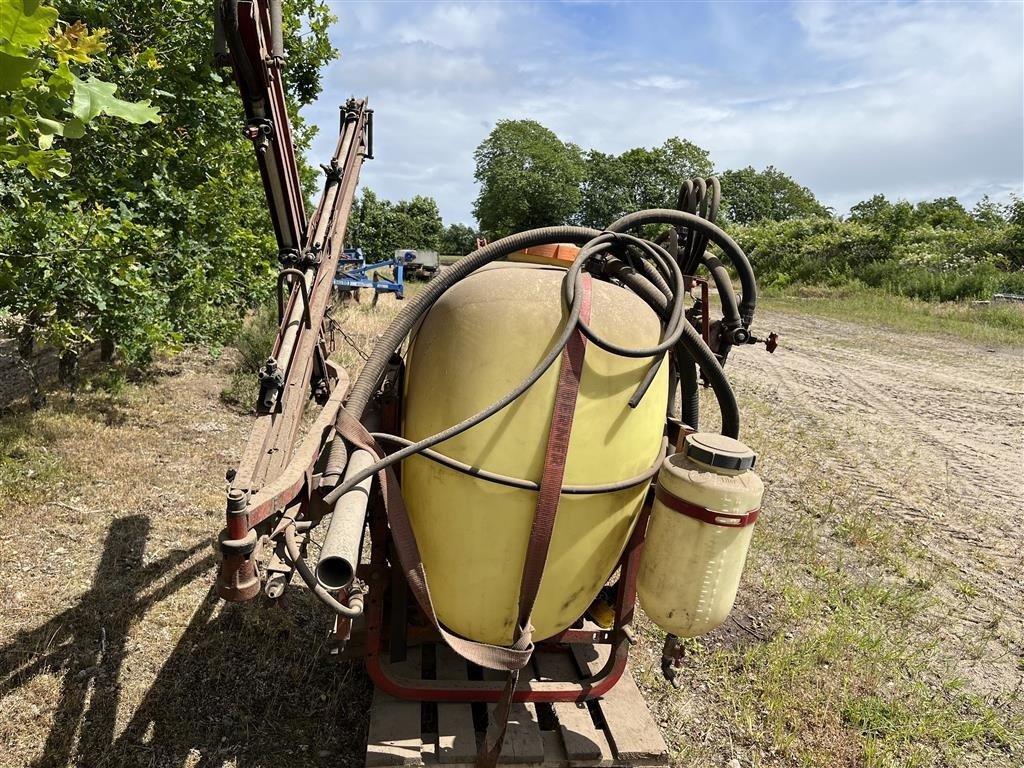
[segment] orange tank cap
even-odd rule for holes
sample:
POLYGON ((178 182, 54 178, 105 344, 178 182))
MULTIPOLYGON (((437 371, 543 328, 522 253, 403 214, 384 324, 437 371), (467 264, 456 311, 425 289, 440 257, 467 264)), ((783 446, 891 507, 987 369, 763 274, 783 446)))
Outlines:
POLYGON ((579 252, 580 248, 572 244, 566 243, 558 243, 531 247, 513 253, 508 256, 508 261, 562 266, 566 267, 573 262, 579 252))

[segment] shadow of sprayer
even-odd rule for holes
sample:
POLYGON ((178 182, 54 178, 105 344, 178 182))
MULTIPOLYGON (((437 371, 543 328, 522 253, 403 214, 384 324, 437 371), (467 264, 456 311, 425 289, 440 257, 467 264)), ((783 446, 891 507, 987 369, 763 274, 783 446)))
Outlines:
POLYGON ((21 735, 29 752, 19 755, 9 749, 0 764, 55 768, 59 766, 238 766, 287 765, 361 764, 372 688, 359 664, 323 665, 323 632, 306 595, 294 595, 285 610, 268 611, 220 602, 209 589, 196 589, 208 583, 217 559, 202 541, 146 564, 143 553, 151 525, 148 517, 139 515, 112 521, 92 586, 71 606, 34 629, 18 633, 0 652, 0 699, 45 674, 60 678, 52 723, 35 744, 21 735), (197 600, 184 600, 192 616, 170 653, 165 656, 155 627, 173 625, 175 619, 146 627, 149 611, 181 591, 196 593, 197 600), (150 680, 149 670, 159 666, 159 672, 150 680), (344 700, 336 694, 344 686, 344 700))

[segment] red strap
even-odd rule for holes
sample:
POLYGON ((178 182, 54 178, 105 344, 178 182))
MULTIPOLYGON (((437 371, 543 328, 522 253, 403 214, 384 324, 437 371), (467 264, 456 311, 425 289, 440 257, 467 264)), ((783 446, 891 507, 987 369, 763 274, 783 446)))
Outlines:
MULTIPOLYGON (((521 579, 516 644, 526 642, 532 650, 534 629, 531 622, 532 614, 545 566, 561 493, 571 433, 582 374, 587 339, 577 326, 563 351, 536 506, 521 579)), ((518 679, 518 670, 510 672, 501 697, 492 711, 491 726, 477 756, 474 768, 494 768, 500 756, 509 718, 512 699, 518 679)), ((583 274, 580 318, 585 324, 590 322, 592 301, 591 276, 583 274)))
MULTIPOLYGON (((397 479, 392 468, 388 467, 377 474, 393 540, 403 573, 422 611, 449 646, 462 657, 481 666, 502 671, 519 670, 528 663, 532 652, 532 646, 515 644, 511 647, 491 645, 466 639, 452 633, 441 624, 434 610, 422 561, 397 479)), ((339 434, 355 445, 383 458, 386 454, 361 423, 341 407, 336 425, 339 434)))
MULTIPOLYGON (((520 631, 532 637, 533 627, 529 624, 546 561, 562 487, 569 444, 581 379, 586 345, 586 338, 577 326, 563 351, 539 490, 520 588, 518 621, 520 631)), ((591 276, 584 273, 580 318, 585 323, 590 323, 592 299, 591 276)))
POLYGON ((761 509, 759 508, 740 514, 717 512, 698 505, 693 504, 673 494, 666 489, 659 483, 656 488, 656 499, 671 510, 700 521, 721 527, 738 528, 744 527, 752 524, 758 519, 761 509))

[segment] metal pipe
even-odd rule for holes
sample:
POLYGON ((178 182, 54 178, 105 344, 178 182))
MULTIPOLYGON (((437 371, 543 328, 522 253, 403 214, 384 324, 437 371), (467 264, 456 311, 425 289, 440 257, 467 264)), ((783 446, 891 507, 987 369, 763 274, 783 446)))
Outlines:
POLYGON ((271 33, 271 54, 274 58, 283 59, 284 55, 283 28, 283 17, 282 0, 270 0, 269 4, 271 33))
MULTIPOLYGON (((359 560, 365 520, 373 476, 367 477, 338 499, 321 550, 320 557, 315 569, 317 582, 326 590, 335 590, 344 588, 353 580, 359 560)), ((356 450, 352 454, 345 472, 346 481, 374 464, 375 457, 366 450, 356 450)))

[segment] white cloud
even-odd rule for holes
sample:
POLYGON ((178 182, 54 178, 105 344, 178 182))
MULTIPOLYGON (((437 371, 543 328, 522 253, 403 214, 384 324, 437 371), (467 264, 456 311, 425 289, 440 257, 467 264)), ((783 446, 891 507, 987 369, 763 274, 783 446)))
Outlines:
POLYGON ((335 37, 344 57, 327 71, 324 99, 305 115, 325 127, 312 155, 319 160, 333 148, 336 105, 351 93, 368 94, 375 110, 376 160, 367 164, 362 182, 392 200, 420 194, 435 195, 447 220, 469 221, 475 189, 472 152, 498 119, 531 117, 579 145, 617 153, 634 146, 654 146, 677 134, 710 149, 717 168, 776 165, 813 189, 824 202, 840 210, 876 192, 917 199, 954 194, 970 202, 985 193, 1004 197, 1024 184, 1024 36, 1021 4, 866 4, 858 6, 806 3, 792 5, 790 15, 759 5, 708 6, 701 18, 693 6, 562 6, 543 4, 436 5, 355 3, 337 7, 341 20, 335 37), (671 16, 696 20, 687 28, 671 16))

